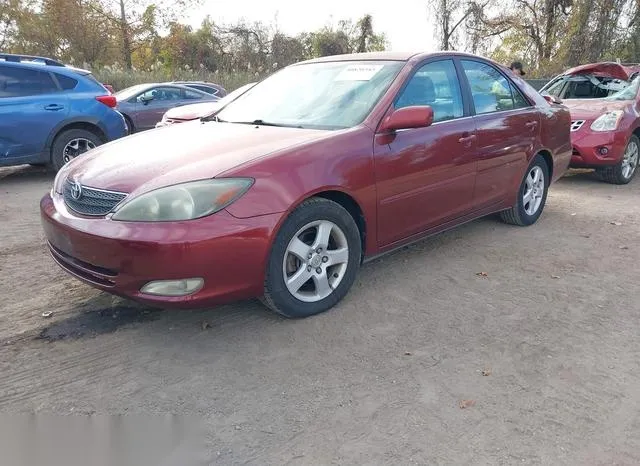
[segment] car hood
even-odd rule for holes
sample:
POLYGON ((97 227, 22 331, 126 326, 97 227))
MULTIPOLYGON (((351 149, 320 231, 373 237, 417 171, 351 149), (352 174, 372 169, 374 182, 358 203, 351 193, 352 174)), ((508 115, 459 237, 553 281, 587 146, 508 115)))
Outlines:
POLYGON ((602 99, 564 99, 563 103, 570 111, 573 120, 580 119, 589 120, 594 119, 607 112, 615 110, 625 110, 631 103, 631 101, 618 101, 602 99))
POLYGON ((189 181, 211 178, 255 159, 316 140, 331 136, 335 132, 327 131, 211 122, 203 123, 198 121, 175 125, 130 136, 101 146, 74 160, 66 168, 68 173, 64 176, 77 181, 84 185, 99 189, 137 194, 161 187, 189 181))
POLYGON ((613 62, 605 62, 603 63, 598 63, 582 65, 567 70, 564 74, 567 75, 573 75, 590 74, 599 77, 606 77, 628 81, 634 72, 638 71, 638 67, 631 66, 626 66, 613 62))
POLYGON ((220 103, 216 102, 211 102, 192 104, 174 108, 166 112, 165 117, 167 119, 182 120, 192 120, 210 115, 220 107, 220 103))

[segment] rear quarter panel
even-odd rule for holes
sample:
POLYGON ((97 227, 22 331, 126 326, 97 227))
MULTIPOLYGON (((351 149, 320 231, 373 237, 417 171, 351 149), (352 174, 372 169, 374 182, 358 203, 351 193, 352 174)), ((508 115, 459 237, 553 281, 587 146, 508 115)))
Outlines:
POLYGON ((361 126, 352 129, 327 133, 326 137, 258 159, 224 173, 220 177, 240 176, 255 178, 255 184, 244 196, 227 208, 228 212, 235 217, 245 218, 275 213, 282 213, 281 223, 291 211, 306 199, 324 191, 340 191, 352 197, 362 210, 367 225, 366 248, 368 253, 376 250, 376 197, 373 158, 373 131, 367 127, 361 126))
POLYGON ((540 141, 542 147, 551 153, 554 162, 552 182, 556 181, 564 175, 568 169, 572 154, 572 148, 570 132, 571 120, 571 116, 569 110, 565 106, 548 104, 540 107, 541 117, 541 124, 540 141))

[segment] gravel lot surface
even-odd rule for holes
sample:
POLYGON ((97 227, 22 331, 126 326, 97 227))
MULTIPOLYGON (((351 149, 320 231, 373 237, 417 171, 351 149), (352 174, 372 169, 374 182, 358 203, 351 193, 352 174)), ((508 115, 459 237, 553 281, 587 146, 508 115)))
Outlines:
POLYGON ((199 311, 155 311, 99 292, 63 274, 45 252, 37 202, 50 187, 54 176, 36 168, 0 169, 0 411, 60 413, 170 413, 195 415, 206 423, 207 442, 204 451, 210 464, 594 464, 640 464, 640 197, 640 179, 627 186, 610 186, 585 173, 571 174, 552 187, 545 212, 537 225, 527 228, 509 227, 490 217, 430 239, 364 266, 351 294, 335 310, 310 319, 294 321, 281 319, 253 301, 199 311))

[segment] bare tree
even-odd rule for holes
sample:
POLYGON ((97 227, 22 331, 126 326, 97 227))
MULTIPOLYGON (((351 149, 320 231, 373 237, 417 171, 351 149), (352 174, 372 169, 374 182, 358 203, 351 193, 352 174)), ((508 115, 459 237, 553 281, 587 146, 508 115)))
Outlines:
POLYGON ((464 34, 468 46, 474 51, 478 48, 477 43, 480 38, 478 34, 473 34, 474 30, 474 25, 479 18, 483 18, 485 8, 490 4, 490 0, 479 1, 469 0, 429 0, 428 5, 429 12, 435 16, 436 26, 436 36, 441 50, 452 50, 458 46, 461 33, 464 34))

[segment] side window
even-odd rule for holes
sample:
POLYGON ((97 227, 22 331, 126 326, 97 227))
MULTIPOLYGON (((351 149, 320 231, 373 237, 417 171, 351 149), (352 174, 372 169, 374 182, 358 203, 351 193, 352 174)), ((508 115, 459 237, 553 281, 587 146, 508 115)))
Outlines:
POLYGON ((0 98, 5 97, 16 97, 37 95, 59 91, 51 76, 46 72, 16 67, 0 66, 0 98))
POLYGON ((63 90, 71 90, 75 88, 78 83, 78 81, 72 78, 62 75, 56 73, 55 76, 60 86, 63 90))
POLYGON ((137 101, 140 102, 148 101, 153 102, 162 102, 180 100, 182 99, 181 93, 181 89, 173 88, 155 88, 148 90, 141 94, 137 97, 137 101))
POLYGON ((513 84, 511 84, 511 89, 514 101, 514 108, 523 108, 532 107, 531 103, 527 100, 519 89, 513 84))
POLYGON ((58 87, 51 76, 49 72, 39 72, 39 78, 41 85, 41 93, 46 94, 56 92, 60 92, 58 87))
POLYGON ((194 92, 190 90, 185 90, 185 98, 189 100, 198 100, 202 99, 202 95, 196 92, 194 92))
POLYGON ((148 90, 141 94, 136 98, 137 102, 141 102, 150 101, 154 99, 157 95, 158 94, 157 89, 153 88, 148 90))
POLYGON ((510 110, 516 108, 512 94, 511 84, 497 69, 487 64, 475 61, 467 60, 462 60, 462 65, 469 82, 475 108, 476 114, 484 114, 499 111, 510 110))
POLYGON ((208 94, 215 95, 217 94, 217 89, 211 88, 206 86, 202 86, 194 85, 195 86, 190 86, 192 87, 208 94))
POLYGON ((434 112, 434 122, 443 121, 461 117, 464 113, 460 86, 457 76, 455 66, 452 60, 441 60, 425 64, 415 73, 401 93, 396 99, 394 106, 397 109, 412 106, 431 106, 434 112))
POLYGON ((175 88, 158 88, 158 100, 164 101, 168 101, 181 100, 182 98, 182 90, 175 88))

